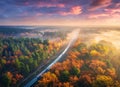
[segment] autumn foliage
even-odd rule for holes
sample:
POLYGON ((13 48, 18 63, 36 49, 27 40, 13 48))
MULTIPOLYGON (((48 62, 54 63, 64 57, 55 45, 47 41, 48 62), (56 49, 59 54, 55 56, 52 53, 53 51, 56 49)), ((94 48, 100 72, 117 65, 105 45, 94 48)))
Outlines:
POLYGON ((108 43, 107 42, 101 43, 103 42, 96 43, 89 46, 88 46, 85 44, 80 42, 80 39, 78 39, 72 48, 73 49, 69 52, 68 53, 66 58, 64 61, 56 63, 57 64, 53 65, 49 72, 46 72, 38 82, 35 86, 36 87, 120 87, 120 82, 117 77, 116 70, 116 69, 113 65, 111 61, 111 57, 114 57, 114 54, 110 54, 113 53, 113 49, 116 50, 111 46, 107 45, 108 43))
POLYGON ((0 87, 16 87, 18 83, 28 76, 31 72, 35 71, 38 67, 39 66, 41 66, 47 63, 52 57, 54 55, 64 46, 65 42, 66 41, 60 38, 53 41, 45 40, 41 41, 41 39, 37 38, 5 38, 1 39, 0 37, 0 87))

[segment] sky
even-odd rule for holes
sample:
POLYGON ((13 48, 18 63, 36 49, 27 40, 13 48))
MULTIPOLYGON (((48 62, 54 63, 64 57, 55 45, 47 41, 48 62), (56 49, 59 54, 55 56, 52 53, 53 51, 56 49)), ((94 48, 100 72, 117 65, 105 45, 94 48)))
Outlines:
POLYGON ((74 26, 120 26, 120 0, 0 0, 0 25, 57 25, 74 26))

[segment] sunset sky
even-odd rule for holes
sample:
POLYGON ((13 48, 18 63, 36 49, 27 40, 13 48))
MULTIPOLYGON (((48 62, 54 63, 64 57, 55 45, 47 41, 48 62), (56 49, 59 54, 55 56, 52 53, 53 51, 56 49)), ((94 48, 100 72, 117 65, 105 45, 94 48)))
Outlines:
POLYGON ((79 26, 94 26, 120 26, 120 0, 0 0, 0 25, 62 25, 79 26))

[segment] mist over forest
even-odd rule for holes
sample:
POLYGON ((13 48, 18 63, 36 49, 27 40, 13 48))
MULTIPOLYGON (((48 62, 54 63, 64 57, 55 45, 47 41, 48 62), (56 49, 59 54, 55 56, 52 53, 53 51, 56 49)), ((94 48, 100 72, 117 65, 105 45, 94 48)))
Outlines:
POLYGON ((120 63, 120 28, 112 27, 114 28, 100 27, 66 27, 42 26, 44 27, 34 26, 1 26, 0 29, 0 87, 24 87, 27 83, 31 84, 30 81, 34 78, 38 77, 32 86, 35 87, 120 87, 120 67, 119 69, 120 63), (57 62, 53 63, 62 53, 62 55, 60 58, 57 62), (42 71, 44 71, 41 76, 37 77, 42 71), (66 46, 70 48, 66 51, 65 51, 66 46), (64 50, 65 52, 64 56, 63 54, 64 50))

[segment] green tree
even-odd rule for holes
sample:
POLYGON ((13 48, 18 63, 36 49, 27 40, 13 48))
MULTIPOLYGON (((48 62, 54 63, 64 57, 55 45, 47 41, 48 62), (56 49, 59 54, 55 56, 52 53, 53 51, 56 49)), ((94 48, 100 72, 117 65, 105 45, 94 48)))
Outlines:
POLYGON ((18 58, 15 60, 15 64, 18 69, 19 71, 21 67, 21 64, 19 63, 21 63, 18 58))
POLYGON ((80 43, 77 48, 78 51, 82 51, 82 49, 87 48, 86 44, 82 43, 80 43))
POLYGON ((5 74, 6 75, 3 75, 2 79, 2 83, 5 87, 9 87, 11 83, 11 79, 5 74))
POLYGON ((72 75, 74 75, 78 76, 80 74, 80 70, 78 68, 74 67, 72 67, 70 71, 71 76, 72 75))
POLYGON ((26 68, 26 73, 29 73, 30 71, 29 65, 27 63, 26 68))
POLYGON ((69 71, 65 70, 60 73, 60 77, 59 78, 61 82, 67 82, 69 79, 70 74, 69 71))
POLYGON ((49 45, 49 41, 48 40, 44 40, 43 43, 45 45, 49 45))
POLYGON ((38 65, 37 60, 34 60, 33 65, 35 69, 38 65))

